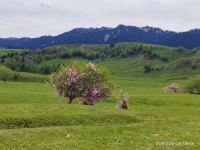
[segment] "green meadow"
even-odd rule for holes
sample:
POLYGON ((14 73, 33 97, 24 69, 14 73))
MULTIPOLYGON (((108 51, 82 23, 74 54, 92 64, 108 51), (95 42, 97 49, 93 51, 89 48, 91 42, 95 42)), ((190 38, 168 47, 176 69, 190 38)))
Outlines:
POLYGON ((183 93, 168 95, 161 93, 161 88, 169 83, 165 80, 148 78, 136 78, 113 78, 116 86, 113 97, 107 103, 100 103, 94 106, 85 106, 76 102, 70 105, 68 105, 65 99, 55 96, 55 94, 49 86, 42 83, 34 83, 12 82, 0 83, 0 142, 1 149, 52 149, 129 149, 179 149, 183 148, 188 149, 198 149, 200 145, 199 141, 200 137, 200 120, 199 116, 200 112, 200 101, 199 96, 183 93), (118 90, 125 87, 129 95, 129 110, 119 110, 115 108, 118 97, 118 90), (183 146, 162 146, 157 144, 157 142, 192 142, 192 145, 183 146))
MULTIPOLYGON (((200 148, 200 96, 189 94, 183 91, 175 94, 166 94, 162 93, 161 89, 173 82, 178 83, 182 88, 186 81, 199 73, 199 70, 194 70, 187 68, 173 70, 171 66, 180 60, 171 57, 170 62, 162 62, 158 60, 150 60, 146 59, 142 56, 135 56, 126 58, 107 58, 103 60, 96 60, 95 62, 108 68, 111 73, 111 79, 114 84, 114 89, 113 94, 105 103, 98 103, 93 106, 87 106, 83 105, 76 99, 72 104, 68 104, 67 99, 56 96, 56 94, 47 83, 41 81, 48 80, 48 75, 40 75, 29 73, 20 73, 22 77, 15 81, 0 81, 0 150, 74 150, 80 149, 86 150, 90 149, 123 150, 167 150, 178 149, 195 150, 200 148), (128 110, 116 109, 116 105, 119 98, 119 92, 122 88, 129 94, 128 110), (155 71, 145 74, 142 69, 144 64, 150 64, 154 67, 159 67, 162 65, 171 68, 161 71, 155 71)), ((66 64, 69 60, 57 58, 57 59, 47 60, 41 63, 51 64, 60 63, 66 64)), ((172 57, 174 53, 172 49, 166 48, 172 57)), ((199 58, 197 54, 189 56, 194 59, 199 58)), ((91 61, 86 59, 75 58, 75 60, 84 61, 91 61)), ((162 55, 164 55, 165 46, 163 48, 162 55)), ((159 48, 153 50, 159 52, 159 48)))

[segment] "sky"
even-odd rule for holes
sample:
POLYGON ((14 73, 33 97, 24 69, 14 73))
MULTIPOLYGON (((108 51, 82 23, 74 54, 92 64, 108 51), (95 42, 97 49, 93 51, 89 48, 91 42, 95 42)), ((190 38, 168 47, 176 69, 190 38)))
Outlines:
POLYGON ((57 35, 78 27, 100 27, 104 26, 109 27, 115 27, 120 24, 136 26, 147 26, 159 27, 165 30, 171 30, 181 32, 196 28, 200 28, 200 0, 0 0, 0 38, 11 37, 36 37, 44 35, 57 35))

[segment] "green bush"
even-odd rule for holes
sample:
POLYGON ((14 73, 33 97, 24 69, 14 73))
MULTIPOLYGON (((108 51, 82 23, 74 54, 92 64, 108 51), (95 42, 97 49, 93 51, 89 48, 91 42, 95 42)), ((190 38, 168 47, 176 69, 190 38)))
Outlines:
POLYGON ((150 65, 149 65, 144 65, 144 73, 148 73, 154 70, 153 69, 150 65))
POLYGON ((11 70, 8 68, 4 66, 0 66, 0 80, 5 81, 12 79, 14 79, 15 73, 11 70))
POLYGON ((17 72, 13 71, 5 66, 0 66, 0 81, 13 81, 28 82, 44 82, 48 80, 49 76, 45 75, 35 74, 31 73, 17 72))
POLYGON ((195 77, 195 78, 188 81, 185 86, 185 90, 190 93, 193 94, 199 94, 200 96, 200 76, 199 76, 195 77))

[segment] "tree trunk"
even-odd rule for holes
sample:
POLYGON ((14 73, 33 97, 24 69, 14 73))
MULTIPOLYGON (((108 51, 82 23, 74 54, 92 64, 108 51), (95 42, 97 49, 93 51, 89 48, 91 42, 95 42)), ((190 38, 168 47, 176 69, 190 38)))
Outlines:
POLYGON ((69 102, 67 103, 71 104, 73 100, 72 98, 69 98, 69 102))

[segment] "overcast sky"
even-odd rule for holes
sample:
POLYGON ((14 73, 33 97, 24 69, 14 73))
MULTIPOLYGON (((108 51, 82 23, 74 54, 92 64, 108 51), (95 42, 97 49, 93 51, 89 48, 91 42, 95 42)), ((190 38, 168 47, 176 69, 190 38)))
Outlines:
POLYGON ((194 28, 200 28, 200 0, 0 0, 0 37, 34 37, 44 35, 56 35, 70 30, 77 27, 99 27, 103 26, 114 27, 120 24, 140 26, 153 26, 176 31, 185 31, 194 28))

